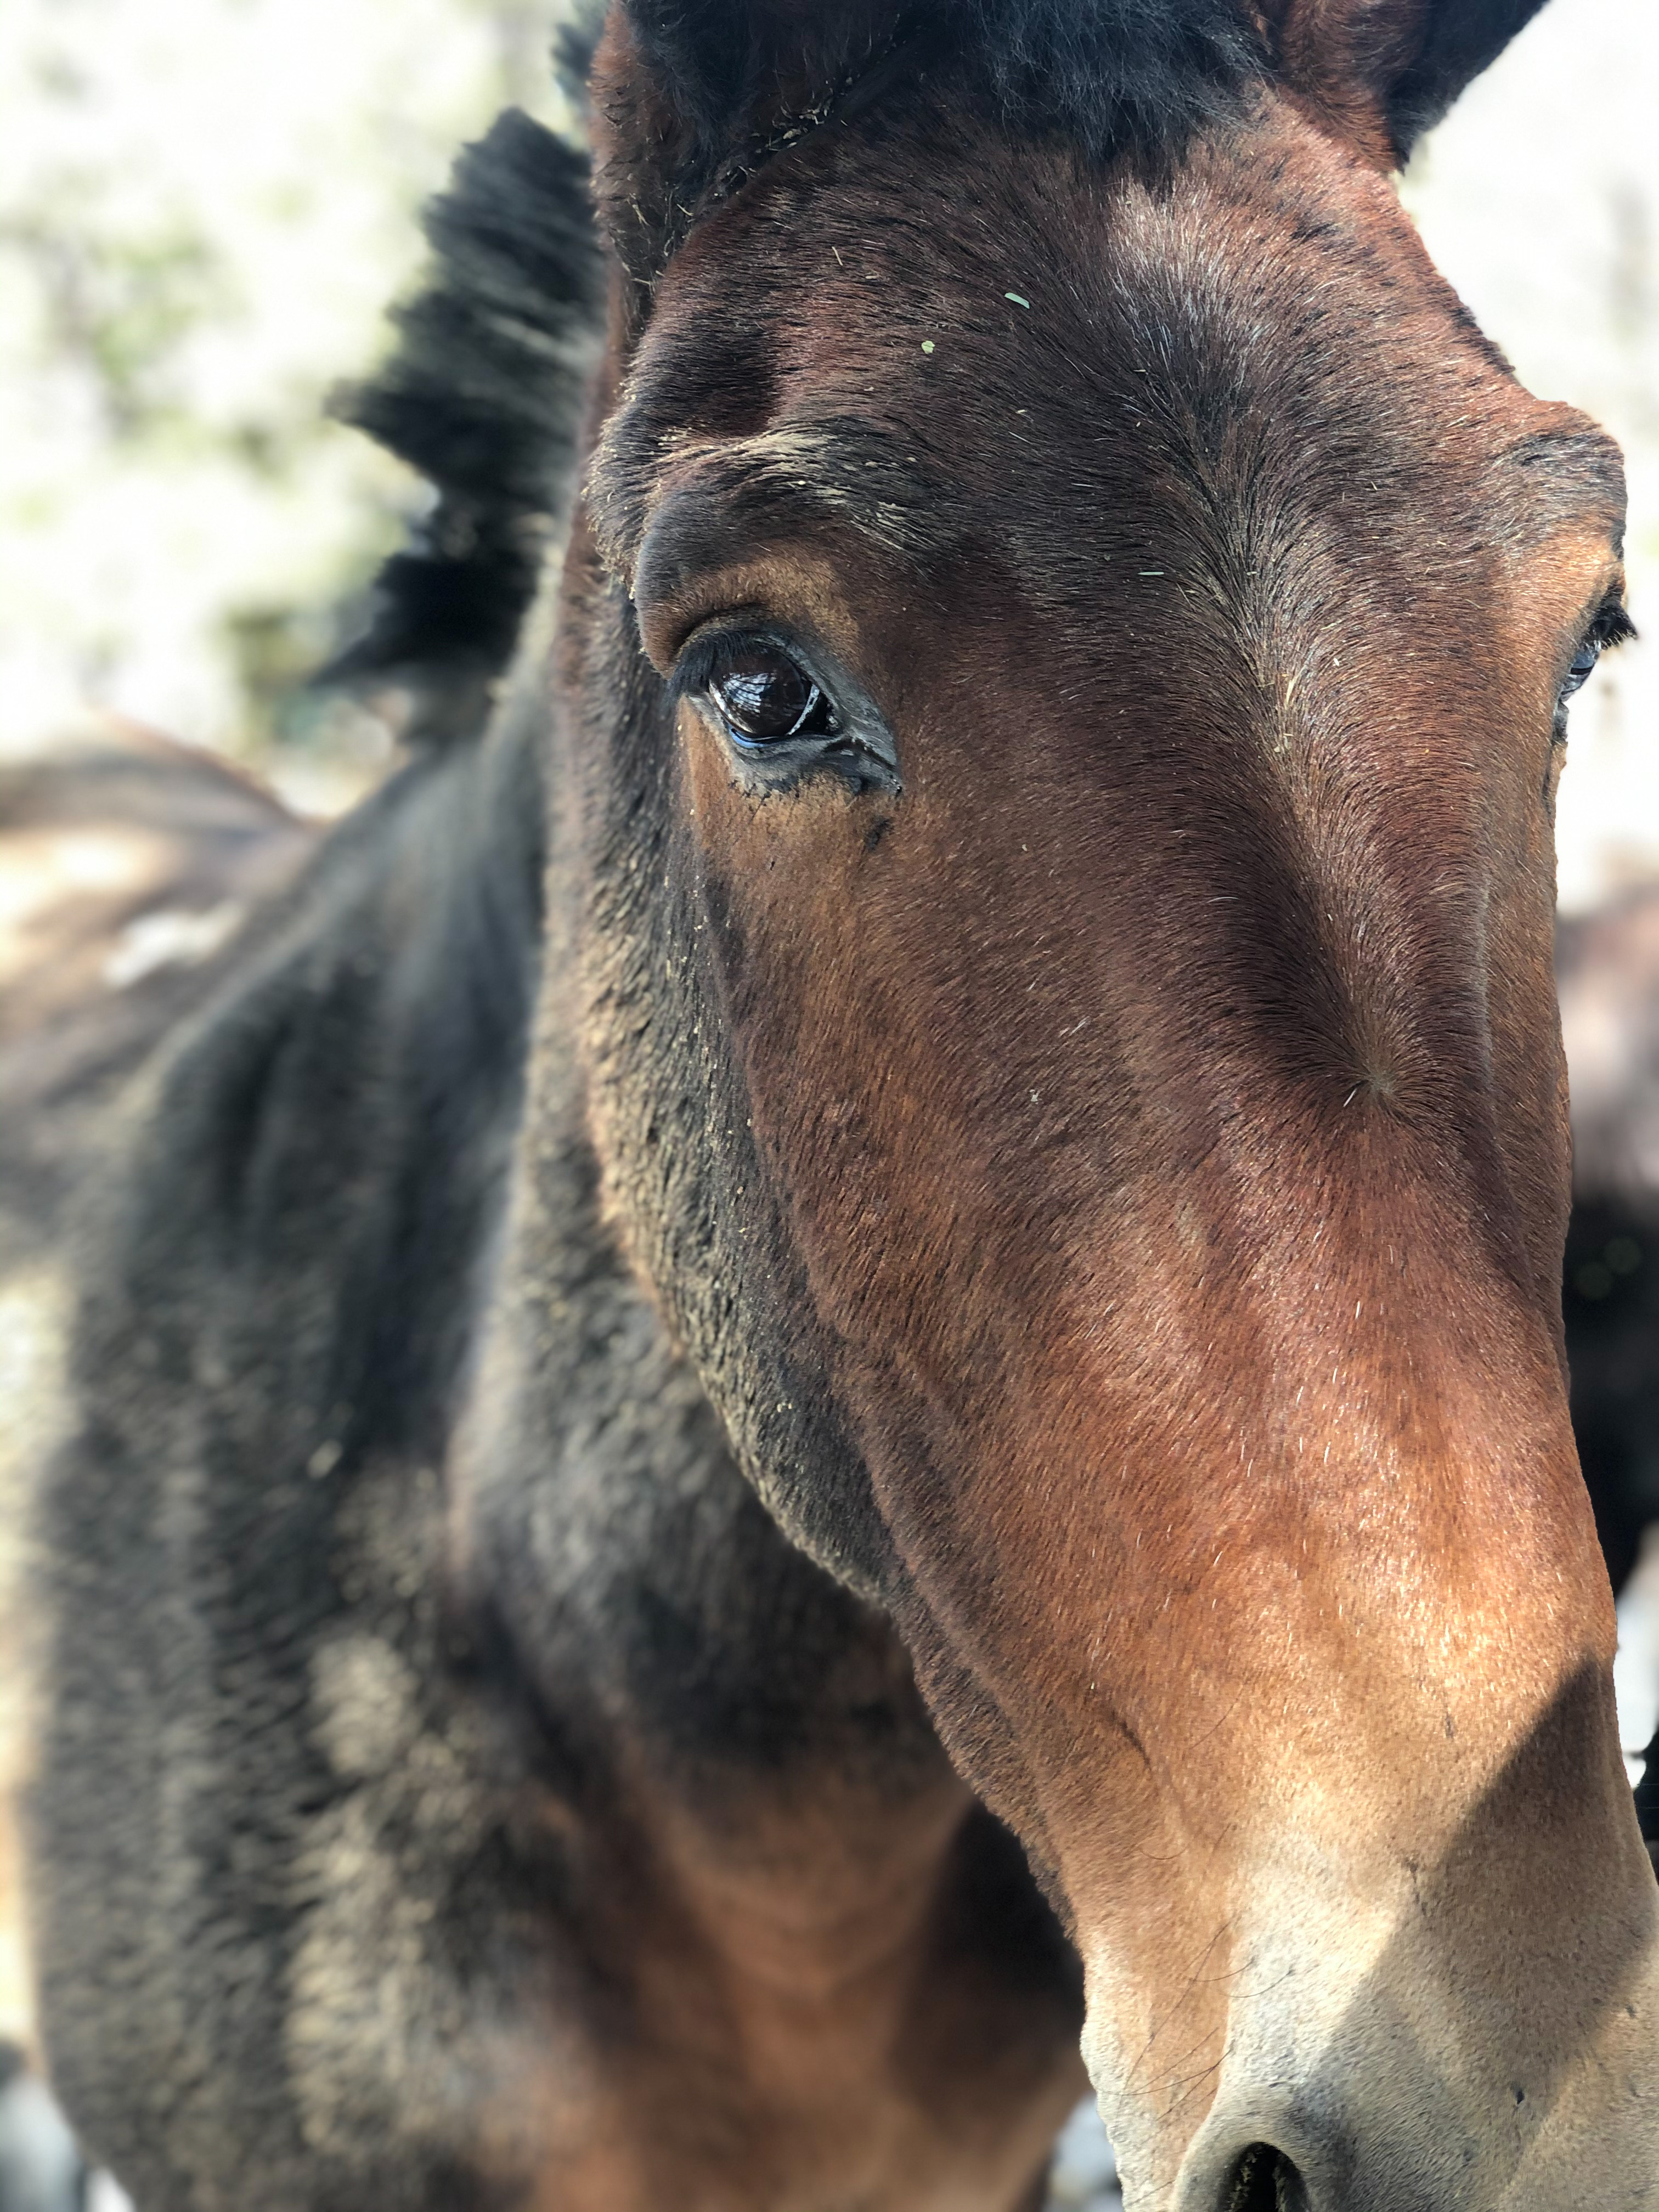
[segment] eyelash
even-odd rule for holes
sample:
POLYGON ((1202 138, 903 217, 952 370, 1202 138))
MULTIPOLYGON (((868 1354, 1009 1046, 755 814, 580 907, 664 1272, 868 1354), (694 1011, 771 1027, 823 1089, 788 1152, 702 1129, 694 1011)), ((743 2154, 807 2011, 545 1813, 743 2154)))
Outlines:
POLYGON ((1598 635, 1604 649, 1610 649, 1624 643, 1634 641, 1638 635, 1637 628, 1621 599, 1611 599, 1602 608, 1597 620, 1598 635))
POLYGON ((1555 742, 1559 746, 1565 742, 1570 702, 1589 681, 1603 653, 1635 637, 1638 633, 1620 599, 1610 597, 1597 612, 1577 649, 1558 696, 1555 720, 1555 742))

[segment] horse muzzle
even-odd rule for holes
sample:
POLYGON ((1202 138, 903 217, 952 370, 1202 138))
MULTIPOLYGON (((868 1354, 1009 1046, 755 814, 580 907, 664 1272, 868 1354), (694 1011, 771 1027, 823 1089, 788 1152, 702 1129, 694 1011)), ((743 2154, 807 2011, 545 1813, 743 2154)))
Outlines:
MULTIPOLYGON (((1461 1987, 1446 1962, 1412 1957, 1413 1944, 1396 1941, 1324 2032, 1304 2037, 1287 2015, 1278 2037, 1247 2022, 1240 2043, 1255 2048, 1242 2066, 1230 2051, 1215 2103, 1183 2156, 1167 2201, 1170 2212, 1659 2212, 1659 1892, 1644 1936, 1635 1929, 1626 1967, 1589 1994, 1540 1969, 1522 2017, 1492 2017, 1486 1993, 1461 1987)), ((1138 2191, 1126 2161, 1126 2212, 1162 2212, 1159 2191, 1138 2191)))

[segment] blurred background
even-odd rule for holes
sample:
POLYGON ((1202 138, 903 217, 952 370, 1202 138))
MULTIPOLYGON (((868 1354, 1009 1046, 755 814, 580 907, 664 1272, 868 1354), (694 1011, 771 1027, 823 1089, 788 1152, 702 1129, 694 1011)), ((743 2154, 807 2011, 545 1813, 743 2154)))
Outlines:
MULTIPOLYGON (((386 341, 383 311, 420 265, 416 210, 441 181, 454 149, 509 100, 558 119, 547 53, 559 0, 410 0, 344 7, 313 0, 4 0, 0 41, 0 750, 15 750, 89 708, 112 711, 255 765, 303 811, 332 811, 380 773, 392 737, 362 707, 306 693, 301 679, 354 623, 367 581, 422 496, 405 471, 325 413, 330 386, 370 367, 386 341)), ((1561 897, 1573 912, 1659 867, 1659 9, 1651 0, 1554 0, 1423 149, 1404 193, 1439 264, 1535 392, 1585 407, 1623 441, 1632 471, 1632 606, 1651 638, 1610 662, 1574 709, 1571 761, 1560 806, 1561 897)))
POLYGON ((442 183, 455 150, 509 102, 561 119, 547 58, 557 0, 419 0, 343 7, 322 0, 4 0, 0 9, 0 752, 16 752, 89 708, 111 711, 257 766, 302 811, 333 811, 380 771, 391 740, 372 714, 305 692, 302 679, 354 623, 368 580, 422 503, 422 488, 397 464, 325 415, 331 386, 371 367, 388 340, 384 310, 421 266, 417 210, 442 183))

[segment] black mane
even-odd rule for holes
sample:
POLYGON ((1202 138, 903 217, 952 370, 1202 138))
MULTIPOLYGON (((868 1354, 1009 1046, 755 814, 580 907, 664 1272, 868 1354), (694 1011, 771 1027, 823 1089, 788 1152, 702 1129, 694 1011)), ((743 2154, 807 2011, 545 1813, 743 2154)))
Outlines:
POLYGON ((381 568, 370 628, 324 671, 323 681, 395 680, 412 685, 428 702, 422 734, 466 734, 481 726, 493 682, 508 662, 538 583, 545 548, 562 520, 575 471, 584 397, 602 327, 604 280, 584 154, 518 110, 509 110, 458 161, 448 189, 428 208, 422 223, 434 260, 426 287, 394 313, 401 342, 378 375, 341 392, 335 411, 421 472, 439 496, 410 544, 381 568))
POLYGON ((636 51, 676 126, 653 136, 634 118, 632 157, 600 175, 602 211, 619 258, 643 297, 702 210, 737 188, 769 158, 811 130, 870 102, 947 84, 952 115, 980 114, 1026 137, 1063 137, 1091 161, 1127 150, 1161 161, 1176 155, 1200 124, 1235 109, 1270 59, 1239 0, 846 0, 808 12, 772 0, 623 0, 636 51))
POLYGON ((1029 125, 1048 119, 1095 152, 1115 143, 1159 144, 1218 110, 1262 70, 1265 56, 1233 0, 968 0, 988 84, 1003 107, 1029 125))

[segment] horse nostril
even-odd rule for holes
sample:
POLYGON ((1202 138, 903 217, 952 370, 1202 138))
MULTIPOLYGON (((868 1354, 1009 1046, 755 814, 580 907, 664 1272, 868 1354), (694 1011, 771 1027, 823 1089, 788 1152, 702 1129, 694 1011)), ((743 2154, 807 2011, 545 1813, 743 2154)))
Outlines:
POLYGON ((1294 2163, 1284 2154, 1269 2144, 1259 2143, 1249 2146, 1243 2154, 1233 2173, 1222 2212, 1308 2212, 1308 2199, 1294 2163))

